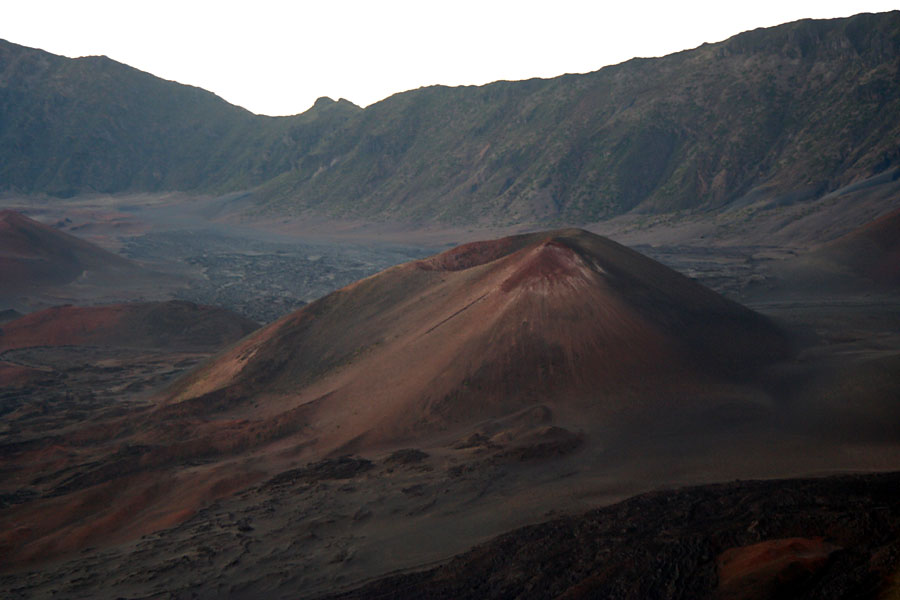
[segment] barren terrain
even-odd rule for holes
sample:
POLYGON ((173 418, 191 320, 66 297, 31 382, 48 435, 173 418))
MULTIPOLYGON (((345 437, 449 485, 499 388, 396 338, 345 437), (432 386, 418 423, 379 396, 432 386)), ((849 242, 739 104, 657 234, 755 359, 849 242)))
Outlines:
MULTIPOLYGON (((703 390, 717 399, 708 409, 696 398, 674 410, 600 420, 602 427, 587 424, 584 413, 533 403, 505 418, 484 418, 465 433, 453 429, 405 443, 348 447, 317 455, 296 434, 248 452, 228 450, 224 460, 203 452, 186 455, 179 469, 162 479, 171 490, 196 490, 171 496, 153 488, 153 470, 115 477, 126 485, 108 497, 131 498, 128 510, 143 515, 128 528, 104 518, 107 529, 82 529, 80 546, 57 545, 53 562, 40 561, 40 551, 2 577, 2 589, 12 597, 93 597, 100 591, 126 597, 217 597, 314 597, 357 585, 376 576, 441 562, 497 534, 561 514, 572 515, 654 489, 725 480, 893 470, 900 464, 897 364, 900 353, 900 322, 897 297, 889 290, 803 295, 772 287, 769 294, 756 294, 751 306, 774 318, 792 336, 794 355, 757 373, 754 382, 703 390), (169 506, 173 512, 142 513, 149 506, 169 506), (83 548, 76 555, 64 548, 83 548)), ((38 463, 76 466, 68 473, 43 470, 51 478, 27 485, 10 471, 5 477, 4 502, 18 514, 51 489, 69 503, 90 501, 88 485, 98 466, 76 460, 51 445, 72 421, 60 415, 103 420, 137 418, 145 422, 151 396, 201 357, 195 354, 116 354, 103 363, 103 354, 66 354, 66 350, 29 349, 6 352, 9 365, 41 372, 40 384, 26 388, 3 447, 7 457, 22 456, 21 441, 37 439, 38 463), (38 406, 59 407, 40 416, 38 406)), ((677 262, 700 264, 693 274, 724 289, 753 290, 753 269, 743 267, 739 249, 731 247, 699 255, 662 248, 677 262)), ((254 400, 240 419, 263 417, 262 396, 254 400)), ((153 461, 152 444, 169 444, 160 438, 145 449, 133 445, 136 458, 153 461)), ((473 260, 464 254, 447 253, 448 260, 473 260)), ((129 464, 119 449, 117 469, 129 464)))
POLYGON ((473 86, 429 86, 394 95, 365 108, 326 98, 292 118, 254 115, 202 89, 164 80, 104 57, 67 58, 0 40, 0 596, 4 598, 741 598, 899 598, 900 592, 900 150, 900 11, 763 28, 661 58, 635 59, 591 73, 473 86))

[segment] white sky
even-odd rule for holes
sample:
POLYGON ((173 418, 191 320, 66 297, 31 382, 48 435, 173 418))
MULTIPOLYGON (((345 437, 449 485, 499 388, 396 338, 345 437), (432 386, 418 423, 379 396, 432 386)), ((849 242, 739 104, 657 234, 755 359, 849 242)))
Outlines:
POLYGON ((560 0, 459 0, 452 2, 391 0, 233 1, 37 0, 0 0, 0 39, 71 57, 101 54, 164 78, 202 87, 256 113, 275 115, 302 113, 320 96, 343 97, 364 107, 397 92, 433 84, 481 84, 501 79, 513 80, 591 71, 638 56, 658 56, 720 40, 745 30, 806 18, 844 17, 861 12, 882 12, 898 8, 898 0, 752 0, 748 2, 676 1, 615 2, 560 0))

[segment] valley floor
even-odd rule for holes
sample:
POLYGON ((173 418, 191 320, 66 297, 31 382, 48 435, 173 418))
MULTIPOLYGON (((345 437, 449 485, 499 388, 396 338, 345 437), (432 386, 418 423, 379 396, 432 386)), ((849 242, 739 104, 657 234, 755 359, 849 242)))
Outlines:
MULTIPOLYGON (((768 374, 769 396, 760 399, 759 411, 696 413, 656 421, 610 425, 608 436, 578 437, 578 415, 553 415, 552 425, 575 435, 555 435, 523 445, 491 437, 491 424, 485 424, 485 435, 468 439, 437 439, 413 451, 327 460, 285 477, 278 477, 212 503, 184 523, 130 542, 93 548, 36 568, 21 567, 0 577, 0 590, 8 598, 88 598, 103 594, 132 598, 315 597, 391 573, 438 564, 503 532, 560 515, 576 515, 650 490, 721 481, 895 470, 900 464, 897 394, 900 389, 900 313, 896 297, 762 301, 755 306, 796 330, 805 344, 795 359, 768 374), (870 395, 857 393, 863 384, 876 386, 870 395)), ((8 352, 0 359, 56 373, 21 397, 19 408, 4 415, 7 443, 55 435, 72 414, 98 418, 112 410, 132 408, 129 396, 139 401, 141 390, 158 386, 197 361, 194 356, 111 356, 105 369, 86 368, 64 350, 33 349, 8 352), (36 411, 40 405, 57 407, 51 413, 36 411), (128 392, 108 395, 110 388, 128 392)), ((640 512, 632 512, 622 529, 637 528, 648 544, 657 544, 640 512)), ((834 524, 808 530, 796 527, 777 531, 779 536, 827 536, 834 524)), ((7 505, 31 501, 27 493, 4 489, 7 505)), ((718 518, 729 531, 749 526, 722 513, 718 518)), ((732 540, 733 545, 766 537, 760 532, 732 540)), ((786 491, 808 483, 771 483, 786 491)), ((715 556, 707 555, 702 569, 713 569, 715 556)), ((692 504, 674 492, 671 502, 692 504)), ((200 474, 207 467, 201 462, 190 468, 200 474)), ((454 566, 451 572, 465 574, 468 567, 454 566)), ((410 576, 413 583, 432 575, 410 576)))
MULTIPOLYGON (((348 597, 429 597, 416 593, 433 589, 433 597, 490 597, 512 587, 513 571, 535 569, 533 561, 508 562, 496 587, 461 589, 459 581, 476 581, 480 550, 448 563, 450 558, 518 527, 560 518, 529 532, 546 541, 559 530, 598 537, 596 552, 617 556, 612 565, 638 557, 630 568, 653 569, 646 561, 648 549, 692 547, 647 577, 646 584, 685 590, 660 597, 703 597, 714 593, 720 552, 772 538, 824 538, 845 549, 817 581, 823 586, 840 585, 840 569, 861 575, 841 589, 879 591, 900 565, 900 508, 883 491, 896 483, 896 474, 802 481, 723 484, 712 488, 680 490, 683 486, 728 481, 896 471, 900 463, 900 297, 891 293, 791 291, 776 266, 797 251, 782 241, 763 245, 759 237, 706 246, 691 234, 664 238, 625 236, 639 250, 770 317, 791 331, 797 344, 795 357, 764 372, 760 384, 733 391, 735 403, 718 403, 715 411, 673 412, 652 421, 609 422, 607 429, 585 432, 579 414, 544 414, 538 404, 532 417, 547 437, 525 441, 497 436, 508 424, 488 423, 472 438, 432 438, 407 451, 324 458, 311 465, 297 458, 287 476, 267 474, 235 495, 223 495, 183 522, 131 541, 103 543, 50 561, 7 568, 0 575, 0 592, 6 598, 217 598, 310 598, 343 592, 348 597), (687 559, 700 587, 683 586, 675 574, 687 559), (390 573, 405 573, 398 579, 372 582, 390 573), (774 513, 769 501, 785 501, 774 513), (402 585, 409 595, 393 594, 402 585)), ((156 214, 132 219, 121 206, 79 207, 67 229, 94 221, 97 211, 110 215, 106 225, 93 228, 96 239, 141 262, 175 270, 193 282, 175 292, 178 297, 228 306, 259 321, 269 321, 328 291, 396 263, 434 253, 434 249, 479 233, 456 231, 373 244, 352 233, 353 242, 274 236, 266 240, 246 230, 197 228, 197 214, 176 227, 160 226, 175 209, 162 198, 156 214)), ((205 353, 68 348, 31 348, 0 353, 0 377, 33 377, 30 384, 0 390, 0 457, 13 458, 24 443, 52 444, 76 422, 98 421, 151 407, 152 394, 209 355, 205 353)), ((0 469, 0 507, 20 507, 40 497, 39 486, 22 486, 12 466, 0 469)), ((607 575, 594 573, 579 554, 580 581, 546 583, 559 595, 584 582, 583 598, 611 583, 607 575)), ((202 478, 215 465, 199 460, 187 466, 184 476, 202 478)), ((243 471, 253 472, 255 455, 241 457, 243 471)), ((506 538, 515 544, 531 535, 517 532, 506 538)), ((291 446, 284 444, 283 455, 290 464, 291 446)))

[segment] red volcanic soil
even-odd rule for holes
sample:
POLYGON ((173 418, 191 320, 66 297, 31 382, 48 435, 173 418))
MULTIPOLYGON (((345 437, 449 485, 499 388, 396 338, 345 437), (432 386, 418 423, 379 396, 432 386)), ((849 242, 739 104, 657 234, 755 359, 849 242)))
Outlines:
MULTIPOLYGON (((507 459, 529 460, 572 451, 582 443, 582 434, 607 425, 609 418, 653 417, 714 404, 762 366, 786 356, 788 342, 767 319, 722 297, 658 263, 609 240, 580 230, 564 230, 467 245, 429 259, 401 265, 343 288, 247 336, 174 384, 154 410, 87 425, 56 441, 73 449, 69 462, 35 484, 46 498, 10 510, 0 523, 9 532, 0 539, 0 550, 17 550, 18 561, 31 560, 150 531, 188 517, 205 502, 294 465, 299 460, 417 446, 450 445, 493 419, 492 439, 473 438, 475 446, 515 435, 529 443, 507 459), (27 523, 30 530, 11 534, 13 523, 27 523), (531 425, 519 423, 531 413, 541 416, 531 425)), ((159 327, 147 327, 126 307, 98 309, 55 309, 10 323, 0 344, 51 343, 93 343, 110 337, 120 343, 123 323, 134 344, 145 335, 156 343, 159 327)), ((38 445, 11 449, 20 464, 40 465, 38 445)), ((141 308, 142 319, 155 312, 141 308)))
POLYGON ((472 242, 458 246, 435 256, 418 262, 418 266, 423 269, 441 271, 457 271, 472 268, 498 259, 526 245, 529 240, 529 236, 517 236, 493 240, 472 242))
POLYGON ((607 414, 649 407, 648 402, 669 402, 674 389, 691 396, 710 382, 738 378, 786 354, 786 340, 768 320, 724 298, 656 262, 611 241, 581 230, 567 230, 464 245, 427 260, 404 264, 344 288, 268 326, 177 383, 168 402, 188 406, 240 398, 273 398, 257 407, 254 415, 272 417, 295 409, 315 432, 320 450, 353 449, 420 436, 424 431, 447 431, 464 424, 504 415, 542 401, 563 410, 592 410, 607 414))
POLYGON ((29 347, 78 345, 127 347, 131 348, 192 349, 219 348, 248 334, 258 328, 255 323, 228 310, 181 301, 130 303, 88 307, 60 306, 36 312, 4 324, 0 330, 0 351, 29 347))
POLYGON ((729 549, 720 555, 717 561, 719 582, 719 592, 722 597, 748 600, 771 597, 776 591, 788 589, 799 582, 810 577, 825 566, 830 555, 841 548, 823 540, 821 537, 813 539, 797 538, 769 540, 748 546, 729 549))
POLYGON ((2 210, 0 214, 0 279, 3 293, 26 291, 41 287, 63 285, 84 277, 115 277, 125 275, 134 275, 143 271, 136 264, 87 242, 10 210, 2 210))

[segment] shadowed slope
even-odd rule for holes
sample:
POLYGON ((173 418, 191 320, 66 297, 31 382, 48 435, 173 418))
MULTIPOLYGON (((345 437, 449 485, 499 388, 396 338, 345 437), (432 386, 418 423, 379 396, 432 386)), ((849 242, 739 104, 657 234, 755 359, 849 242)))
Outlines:
POLYGON ((0 109, 5 117, 0 124, 0 189, 27 192, 43 191, 61 197, 82 193, 167 190, 219 189, 234 190, 249 187, 290 169, 300 149, 306 150, 360 109, 348 102, 322 99, 301 116, 276 118, 254 115, 202 89, 164 80, 100 55, 71 59, 0 40, 0 109))
POLYGON ((900 285, 900 208, 826 245, 819 253, 823 257, 857 275, 861 275, 877 285, 885 287, 895 287, 900 285))
POLYGON ((118 277, 134 277, 146 273, 134 263, 78 238, 38 222, 14 211, 4 210, 0 212, 0 280, 2 284, 0 296, 13 293, 30 291, 49 286, 66 285, 79 279, 92 280, 99 279, 113 280, 118 277))
POLYGON ((889 292, 900 287, 900 209, 890 212, 806 253, 776 265, 774 269, 780 289, 790 293, 814 291, 818 294, 856 294, 868 292, 889 292))

